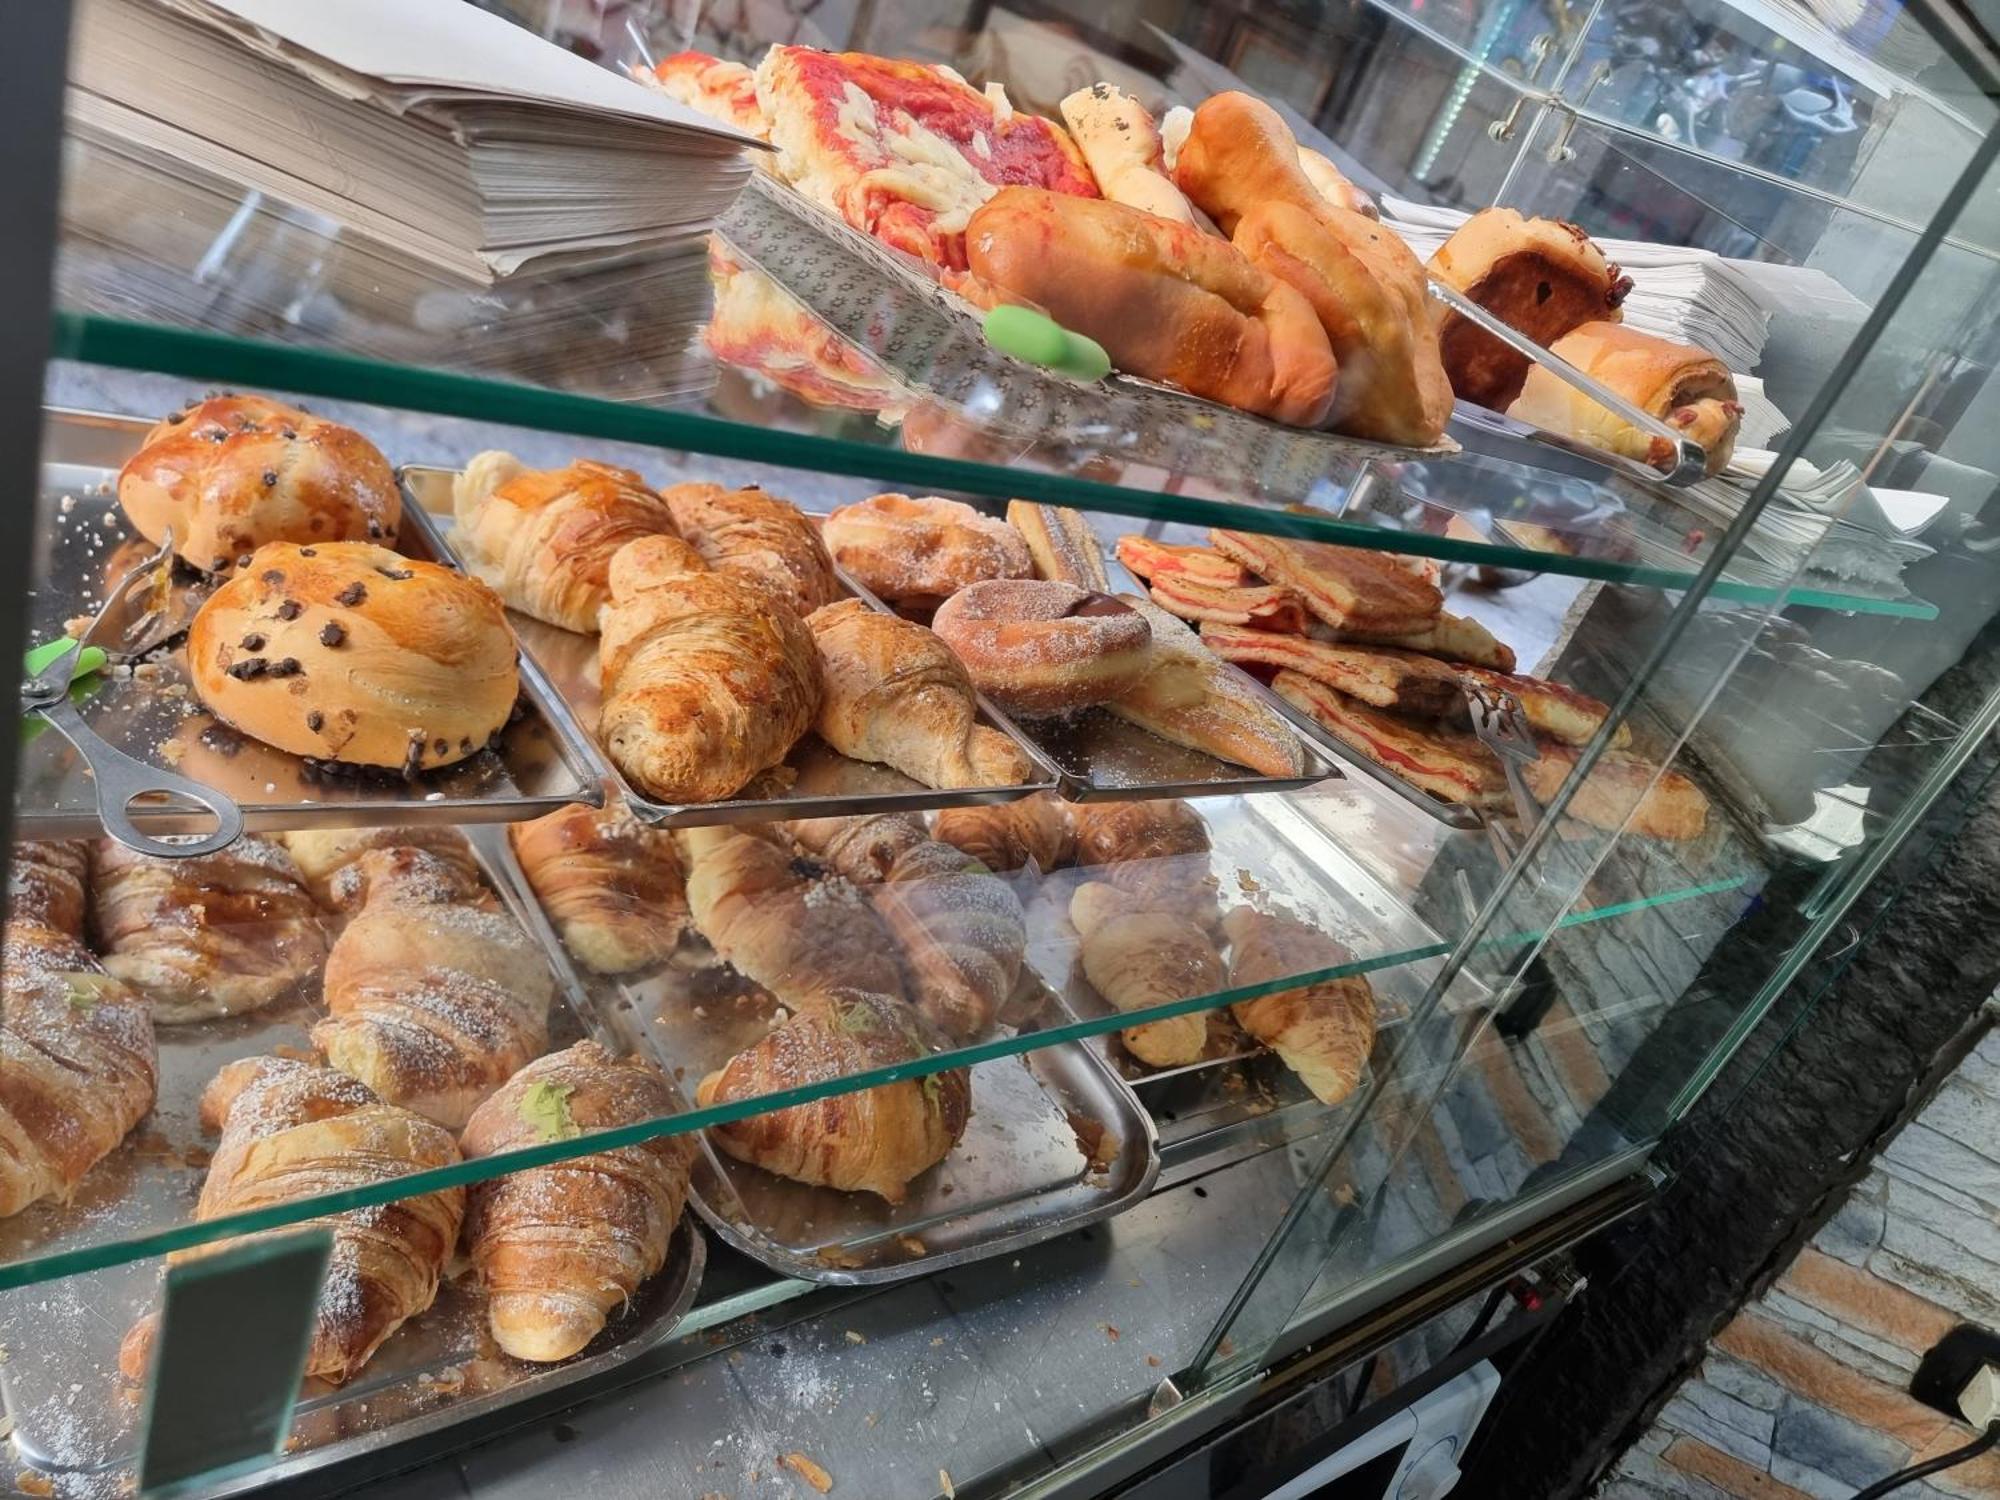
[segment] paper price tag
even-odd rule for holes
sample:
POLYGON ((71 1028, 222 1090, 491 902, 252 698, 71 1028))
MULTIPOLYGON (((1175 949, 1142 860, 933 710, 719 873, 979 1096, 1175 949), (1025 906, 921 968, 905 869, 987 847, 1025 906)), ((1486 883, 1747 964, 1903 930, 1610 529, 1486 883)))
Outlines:
POLYGON ((147 1500, 158 1500, 262 1466, 276 1456, 289 1433, 332 1243, 331 1231, 322 1228, 246 1243, 169 1269, 146 1396, 141 1443, 140 1485, 147 1500))

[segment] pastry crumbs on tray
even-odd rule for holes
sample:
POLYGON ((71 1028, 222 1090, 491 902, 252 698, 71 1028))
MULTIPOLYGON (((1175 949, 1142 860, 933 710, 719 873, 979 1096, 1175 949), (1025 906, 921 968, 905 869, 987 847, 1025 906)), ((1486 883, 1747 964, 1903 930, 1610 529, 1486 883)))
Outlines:
POLYGON ((938 1472, 940 1488, 945 1500, 955 1500, 955 1486, 948 1471, 942 1468, 938 1472))
POLYGON ((833 1485, 833 1480, 826 1470, 802 1453, 792 1452, 780 1456, 780 1462, 796 1474, 821 1494, 829 1492, 833 1485))
POLYGON ((861 1345, 867 1342, 866 1337, 858 1331, 850 1329, 845 1331, 844 1336, 849 1344, 861 1345))

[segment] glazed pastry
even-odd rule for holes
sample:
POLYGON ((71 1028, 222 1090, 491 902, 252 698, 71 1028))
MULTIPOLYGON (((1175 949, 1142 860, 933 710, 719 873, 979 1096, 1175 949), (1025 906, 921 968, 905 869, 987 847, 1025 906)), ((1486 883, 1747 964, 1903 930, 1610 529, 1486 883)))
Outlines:
MULTIPOLYGON (((663 1265, 687 1195, 693 1147, 690 1137, 674 1135, 594 1153, 472 1184, 465 1227, 466 1250, 487 1298, 489 1328, 503 1352, 536 1363, 559 1361, 578 1353, 663 1265)), ((467 1160, 667 1116, 676 1110, 675 1093, 656 1069, 635 1059, 621 1060, 588 1039, 526 1066, 477 1109, 463 1131, 461 1146, 467 1160)))
POLYGON ((1107 594, 1090 592, 1070 584, 1028 579, 975 583, 950 597, 936 613, 931 627, 963 664, 974 685, 1003 712, 1023 718, 1060 717, 1117 697, 1137 684, 1149 664, 1150 625, 1129 606, 1107 594))
POLYGON ((1166 542, 1136 534, 1120 536, 1116 548, 1117 558, 1136 576, 1155 583, 1171 575, 1180 575, 1189 581, 1220 588, 1237 588, 1250 582, 1249 575, 1241 565, 1211 548, 1166 542))
POLYGON ((17 892, 41 878, 28 872, 38 868, 56 870, 58 884, 80 872, 85 855, 81 843, 15 845, 14 874, 16 897, 0 945, 0 1219, 49 1196, 65 1203, 88 1171, 117 1146, 155 1104, 157 1064, 151 1009, 138 991, 106 972, 68 923, 69 906, 50 908, 47 922, 17 892))
POLYGON ((1010 886, 976 859, 949 844, 927 840, 900 853, 881 883, 870 888, 869 895, 901 950, 910 995, 918 1009, 952 1038, 967 1042, 985 1033, 1020 977, 1025 958, 1026 922, 1020 903, 1010 886))
MULTIPOLYGON (((1462 666, 1456 669, 1457 676, 1469 684, 1513 694, 1522 707, 1527 723, 1535 733, 1572 745, 1585 745, 1593 738, 1611 711, 1606 705, 1580 691, 1543 679, 1462 666)), ((1632 735, 1628 724, 1620 723, 1611 741, 1613 749, 1628 745, 1632 735)))
POLYGON ((710 483, 686 483, 668 487, 662 493, 677 528, 711 569, 764 581, 801 616, 839 597, 842 592, 818 528, 791 503, 753 486, 732 490, 710 483))
MULTIPOLYGON (((1323 1104, 1338 1104, 1356 1088, 1373 1045, 1376 1028, 1376 1001, 1365 977, 1351 976, 1321 980, 1234 1004, 1230 1009, 1237 1023, 1257 1041, 1272 1048, 1323 1104)), ((1288 914, 1260 912, 1242 905, 1223 918, 1232 951, 1229 979, 1232 988, 1245 988, 1350 964, 1354 954, 1325 934, 1288 914)))
POLYGON ((1003 732, 979 723, 971 680, 954 654, 935 634, 920 625, 876 611, 855 598, 817 609, 807 622, 819 653, 825 694, 814 728, 829 746, 852 759, 884 763, 930 788, 1009 787, 1028 781, 1032 768, 1023 752, 1003 732))
POLYGON ((1086 517, 1074 509, 1010 500, 1006 514, 1007 521, 1027 544, 1034 566, 1034 576, 1048 581, 1068 583, 1083 589, 1105 594, 1111 591, 1099 543, 1086 517))
MULTIPOLYGON (((1726 468, 1732 456, 1743 410, 1729 367, 1706 351, 1647 334, 1622 324, 1600 322, 1583 324, 1551 345, 1552 353, 1704 447, 1707 459, 1705 473, 1712 476, 1726 468)), ((1519 397, 1506 410, 1515 419, 1663 470, 1672 470, 1676 455, 1664 439, 1653 437, 1538 366, 1529 372, 1519 397)))
POLYGON ((1438 724, 1406 719, 1377 710, 1318 681, 1283 668, 1273 677, 1272 688, 1285 700, 1308 715, 1356 753, 1416 787, 1446 801, 1478 808, 1502 808, 1511 804, 1504 773, 1494 753, 1472 733, 1438 724))
POLYGON ((1101 82, 1075 91, 1061 100, 1058 109, 1105 198, 1156 216, 1191 225, 1196 222, 1193 209, 1165 172, 1161 139, 1153 118, 1137 100, 1115 85, 1101 82))
MULTIPOLYGON (((1632 283, 1581 228, 1565 221, 1524 217, 1512 209, 1492 207, 1473 214, 1443 244, 1429 261, 1429 273, 1546 349, 1582 323, 1617 320, 1632 283)), ((1533 362, 1447 306, 1440 308, 1438 321, 1442 358, 1457 397, 1503 413, 1519 395, 1533 362)))
MULTIPOLYGON (((303 1199, 386 1183, 410 1174, 455 1164, 462 1158, 448 1130, 383 1101, 346 1074, 287 1059, 258 1056, 227 1064, 202 1094, 203 1127, 222 1130, 194 1215, 201 1222, 303 1199)), ((354 1376, 395 1329, 432 1305, 445 1264, 456 1246, 465 1206, 465 1189, 454 1187, 309 1221, 332 1230, 332 1248, 303 1374, 339 1384, 354 1376)), ((150 1315, 131 1330, 120 1349, 120 1371, 129 1382, 146 1378, 158 1315, 150 1315)), ((169 1255, 171 1265, 246 1243, 249 1237, 218 1241, 169 1255)), ((280 1236, 297 1232, 294 1225, 269 1232, 280 1236)))
MULTIPOLYGON (((368 881, 357 863, 371 851, 398 851, 429 856, 423 867, 436 877, 439 900, 477 900, 486 893, 483 875, 465 835, 455 827, 429 824, 357 829, 299 830, 276 835, 289 851, 310 892, 321 906, 334 911, 355 911, 369 898, 368 881)), ((413 875, 415 861, 401 860, 405 872, 413 875)))
POLYGON ((810 634, 788 603, 771 585, 738 573, 708 572, 685 544, 663 536, 631 542, 613 558, 610 575, 611 598, 602 615, 599 657, 603 699, 597 731, 613 761, 635 786, 650 796, 666 802, 710 802, 730 797, 760 773, 780 763, 813 721, 821 696, 819 660, 810 634))
POLYGON ((358 432, 259 396, 213 396, 156 425, 121 471, 116 484, 120 506, 135 528, 157 547, 172 531, 175 553, 199 570, 220 573, 236 568, 265 544, 370 541, 393 545, 402 514, 396 477, 384 456, 358 432))
MULTIPOLYGON (((708 1136, 725 1154, 792 1180, 847 1191, 870 1191, 892 1204, 902 1203, 913 1180, 945 1157, 963 1134, 971 1113, 970 1075, 960 1068, 858 1090, 712 1127, 708 1136)), ((944 1049, 945 1039, 908 1006, 879 994, 833 988, 761 1040, 700 1081, 696 1095, 700 1107, 759 1096, 923 1058, 944 1049)))
POLYGON ((589 969, 602 974, 623 974, 663 961, 673 953, 689 917, 684 872, 671 831, 641 822, 620 806, 599 810, 577 803, 530 822, 512 825, 509 838, 521 869, 567 950, 589 969))
MULTIPOLYGON (((1081 938, 1080 961, 1085 976, 1102 997, 1118 1011, 1131 1012, 1215 993, 1223 987, 1224 967, 1209 937, 1176 912, 1151 908, 1127 892, 1095 880, 1076 888, 1068 913, 1081 938)), ((1120 1031, 1120 1041, 1137 1059, 1155 1067, 1178 1067, 1201 1060, 1207 1045, 1208 1018, 1196 1011, 1148 1022, 1120 1031)))
POLYGON ((1458 671, 1428 656, 1389 648, 1345 645, 1236 627, 1205 624, 1201 631, 1202 643, 1226 661, 1291 669, 1369 704, 1420 718, 1461 713, 1465 704, 1458 671))
POLYGON ((595 632, 601 606, 607 601, 609 559, 625 542, 644 536, 675 531, 666 502, 631 471, 580 459, 563 469, 530 470, 506 452, 486 451, 472 458, 453 483, 454 541, 470 570, 498 592, 509 606, 548 623, 582 633, 595 632))
POLYGON ((1160 607, 1130 594, 1120 596, 1146 619, 1152 630, 1146 673, 1134 687, 1105 705, 1109 711, 1167 740, 1274 777, 1295 777, 1304 774, 1304 750, 1293 730, 1261 698, 1250 681, 1204 648, 1193 630, 1160 607))
POLYGON ((1151 910, 1173 911, 1205 928, 1214 928, 1220 919, 1216 878, 1211 867, 1211 844, 1206 823, 1189 803, 1176 799, 1145 801, 1084 803, 1069 809, 1075 832, 1075 863, 1090 870, 1092 878, 1123 890, 1151 910))
POLYGON ((693 924, 719 956, 782 1002, 796 1009, 827 988, 852 988, 900 999, 904 993, 893 942, 880 917, 856 887, 808 859, 795 855, 766 830, 721 826, 689 829, 680 834, 688 868, 687 892, 693 924))
POLYGON ((92 849, 92 923, 108 971, 138 989, 151 1002, 156 1022, 170 1024, 245 1013, 294 994, 319 969, 327 951, 315 904, 286 848, 268 839, 247 835, 217 853, 182 859, 144 856, 108 839, 92 849))
POLYGON ((930 837, 919 813, 886 813, 882 814, 795 820, 777 825, 799 848, 854 884, 874 884, 884 879, 899 854, 930 837))
POLYGON ((824 521, 823 535, 835 562, 866 589, 897 608, 925 613, 962 589, 983 580, 1032 578, 1035 565, 1024 540, 1011 526, 954 500, 887 493, 834 510, 824 521))
POLYGON ((298 755, 417 772, 455 764, 482 749, 508 723, 518 696, 517 647, 499 597, 476 579, 366 543, 342 542, 310 546, 270 543, 204 602, 193 620, 186 651, 192 684, 203 705, 220 719, 254 738, 298 755))
MULTIPOLYGON (((1608 751, 1600 758, 1565 810, 1566 815, 1598 829, 1683 842, 1700 836, 1707 824, 1708 799, 1689 777, 1621 751, 1608 751)), ((1556 796, 1576 766, 1579 754, 1576 748, 1543 741, 1539 760, 1523 766, 1523 774, 1532 795, 1545 804, 1556 796)))
POLYGON ((1005 873, 1031 865, 1043 873, 1068 864, 1074 852, 1075 838, 1068 805, 1050 793, 1042 793, 1005 803, 946 809, 935 814, 932 836, 967 853, 993 871, 1005 873))
POLYGON ((366 1084, 378 1096, 454 1130, 462 1127, 479 1103, 546 1047, 553 982, 546 961, 528 934, 505 912, 467 904, 408 902, 376 896, 351 919, 325 960, 324 996, 329 1015, 312 1029, 312 1040, 333 1066, 366 1084))
POLYGON ((1266 580, 1294 590, 1316 618, 1338 631, 1366 630, 1380 634, 1405 634, 1425 629, 1440 613, 1443 597, 1436 585, 1398 565, 1389 555, 1324 543, 1218 529, 1210 532, 1213 547, 1266 580))

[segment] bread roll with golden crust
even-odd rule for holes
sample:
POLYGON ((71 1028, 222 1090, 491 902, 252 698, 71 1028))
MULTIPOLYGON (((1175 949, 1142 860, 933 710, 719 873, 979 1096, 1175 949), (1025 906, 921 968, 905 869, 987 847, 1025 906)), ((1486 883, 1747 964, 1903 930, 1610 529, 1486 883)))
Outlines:
MULTIPOLYGON (((910 1182, 943 1159, 962 1136, 971 1115, 970 1073, 957 1069, 842 1094, 712 1127, 708 1138, 729 1156, 796 1181, 848 1191, 870 1191, 893 1205, 905 1200, 910 1182)), ((945 1038, 909 1006, 878 994, 836 988, 817 998, 765 1038, 701 1080, 696 1097, 700 1107, 763 1095, 923 1058, 945 1049, 945 1038)))
MULTIPOLYGON (((1256 1040, 1272 1048, 1323 1104, 1338 1104, 1358 1085, 1373 1045, 1376 1029, 1376 1001, 1364 976, 1349 976, 1322 980, 1234 1004, 1230 1009, 1238 1024, 1256 1040)), ((1328 935, 1288 914, 1260 912, 1244 905, 1227 913, 1223 923, 1231 944, 1230 986, 1245 988, 1350 964, 1355 956, 1328 935)))
MULTIPOLYGON (((1585 322, 1619 320, 1621 304, 1633 284, 1579 226, 1561 220, 1524 217, 1509 208, 1488 208, 1473 215, 1441 245, 1429 262, 1429 273, 1546 348, 1585 322)), ((1441 305, 1438 318, 1441 353, 1456 396, 1503 413, 1519 395, 1533 362, 1450 308, 1441 305)))
POLYGON ((683 865, 671 831, 638 821, 623 805, 597 809, 575 803, 531 822, 512 825, 508 834, 523 873, 568 951, 587 968, 602 974, 627 973, 663 961, 674 952, 689 917, 683 865))
POLYGON ((1005 187, 972 215, 966 237, 971 270, 1004 300, 1039 307, 1062 326, 1097 340, 1120 370, 1181 387, 1193 394, 1295 426, 1319 427, 1333 404, 1338 366, 1310 307, 1293 288, 1253 265, 1232 247, 1196 229, 1117 204, 1025 187, 1005 187))
POLYGON ((820 656, 825 694, 814 728, 830 747, 854 759, 884 763, 931 788, 961 788, 1021 785, 1033 770, 1025 754, 1003 732, 979 723, 971 680, 951 649, 922 625, 878 612, 857 598, 819 608, 807 622, 820 656))
POLYGON ((967 853, 993 871, 1006 873, 1032 864, 1043 873, 1070 863, 1076 849, 1069 807, 1052 793, 1038 793, 1030 797, 1006 803, 940 810, 931 829, 934 837, 967 853))
MULTIPOLYGON (((467 1252, 488 1300, 488 1326, 502 1349, 513 1357, 542 1363, 564 1360, 581 1351, 662 1267, 686 1200, 693 1149, 691 1136, 653 1139, 475 1183, 470 1190, 465 1236, 467 1252)), ((468 1160, 667 1116, 676 1110, 675 1093, 656 1069, 635 1059, 619 1059, 588 1039, 526 1066, 475 1111, 460 1139, 468 1160)))
POLYGON ((1165 173, 1160 134, 1150 114, 1137 100, 1115 85, 1101 82, 1071 93, 1060 101, 1058 110, 1105 198, 1164 219, 1194 226, 1194 210, 1165 173))
POLYGON ((201 571, 227 572, 268 542, 308 544, 349 540, 394 543, 402 515, 396 478, 384 456, 360 433, 261 396, 213 396, 154 426, 117 478, 119 504, 136 529, 157 546, 172 530, 176 554, 201 571))
POLYGON ((964 665, 972 681, 1002 712, 1021 718, 1043 718, 1070 714, 1121 696, 1138 682, 1150 664, 1151 626, 1128 605, 1109 595, 1036 578, 978 582, 949 597, 934 616, 932 628, 964 665))
POLYGON ((753 486, 732 490, 710 483, 685 483, 668 487, 661 493, 677 528, 712 570, 749 576, 770 584, 800 617, 839 597, 842 591, 818 528, 793 504, 753 486))
POLYGON ((707 571, 687 543, 666 536, 629 542, 613 559, 610 575, 611 598, 600 619, 599 664, 603 698, 597 731, 611 758, 635 787, 661 802, 710 802, 730 797, 761 772, 781 763, 812 722, 821 700, 819 659, 810 633, 779 590, 753 576, 707 571))
POLYGON ((204 601, 192 624, 186 654, 192 684, 203 705, 225 723, 291 754, 417 772, 454 764, 479 751, 508 722, 518 695, 517 646, 498 596, 486 585, 444 567, 408 558, 367 542, 342 542, 311 546, 271 543, 204 601))
MULTIPOLYGON (((1582 325, 1554 343, 1551 352, 1703 446, 1707 456, 1705 474, 1714 475, 1726 467, 1732 455, 1743 410, 1730 372, 1721 360, 1701 349, 1653 336, 1621 324, 1599 322, 1582 325)), ((1671 446, 1636 427, 1539 366, 1529 372, 1520 396, 1506 412, 1516 419, 1663 470, 1671 470, 1676 460, 1671 446)))
MULTIPOLYGON (((1222 988, 1225 967, 1208 936, 1177 911, 1155 907, 1112 885, 1094 880, 1076 888, 1068 912, 1080 936, 1080 965, 1093 988, 1118 1011, 1135 1011, 1211 994, 1222 988)), ((1199 1061, 1207 1046, 1208 1019, 1203 1013, 1193 1012, 1142 1023, 1119 1032, 1122 1044, 1139 1060, 1155 1067, 1177 1067, 1199 1061)))
POLYGON ((511 607, 551 624, 582 633, 595 632, 599 611, 609 595, 608 570, 611 557, 624 543, 641 536, 674 532, 674 523, 665 501, 630 471, 582 459, 554 470, 530 470, 506 452, 486 451, 472 458, 453 482, 454 540, 470 571, 494 588, 511 607))
POLYGON ((824 520, 823 538, 836 563, 863 587, 898 608, 927 612, 970 585, 986 580, 1031 578, 1035 567, 1025 540, 1003 521, 985 515, 964 503, 938 498, 886 493, 835 510, 824 520))

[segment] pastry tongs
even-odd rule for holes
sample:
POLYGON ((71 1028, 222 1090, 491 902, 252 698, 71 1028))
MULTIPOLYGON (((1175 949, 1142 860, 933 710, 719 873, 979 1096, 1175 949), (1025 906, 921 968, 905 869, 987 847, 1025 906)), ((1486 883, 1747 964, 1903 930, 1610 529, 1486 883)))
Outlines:
POLYGON ((175 607, 172 585, 173 541, 170 533, 159 548, 118 580, 91 621, 68 649, 59 651, 24 678, 20 691, 22 713, 38 715, 71 745, 93 781, 99 821, 108 837, 137 852, 167 858, 186 858, 215 852, 234 842, 243 833, 244 815, 233 800, 191 779, 140 761, 111 745, 86 723, 69 693, 87 649, 96 647, 107 663, 128 663, 166 644, 191 624, 190 599, 175 607), (196 805, 214 816, 216 827, 205 835, 150 836, 139 829, 130 814, 134 802, 165 799, 196 805), (110 637, 115 644, 105 646, 98 638, 110 637))

